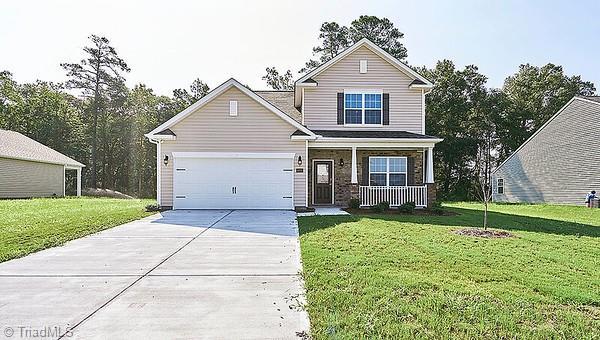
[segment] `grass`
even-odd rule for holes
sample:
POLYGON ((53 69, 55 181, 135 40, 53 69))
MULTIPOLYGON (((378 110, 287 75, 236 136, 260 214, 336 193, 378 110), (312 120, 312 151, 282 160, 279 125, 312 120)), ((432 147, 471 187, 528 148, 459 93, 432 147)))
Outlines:
POLYGON ((0 200, 0 262, 20 257, 47 248, 61 245, 71 240, 153 214, 144 211, 144 206, 155 201, 152 200, 133 200, 98 198, 39 198, 41 199, 17 200, 0 200))
POLYGON ((600 339, 600 209, 593 210, 582 207, 547 205, 491 205, 490 226, 509 231, 517 237, 498 239, 487 239, 456 235, 451 232, 460 228, 481 226, 482 205, 471 203, 446 204, 446 208, 459 214, 455 216, 411 216, 393 215, 306 217, 299 218, 304 275, 313 337, 317 339, 404 338, 526 338, 538 339, 559 338, 600 339))

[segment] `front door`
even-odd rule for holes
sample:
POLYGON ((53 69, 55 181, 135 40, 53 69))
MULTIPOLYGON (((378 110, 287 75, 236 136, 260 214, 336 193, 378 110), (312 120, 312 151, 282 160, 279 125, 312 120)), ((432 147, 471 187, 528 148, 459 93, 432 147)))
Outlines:
POLYGON ((313 177, 314 181, 314 204, 332 204, 332 187, 333 181, 332 177, 333 171, 333 161, 314 161, 313 177))

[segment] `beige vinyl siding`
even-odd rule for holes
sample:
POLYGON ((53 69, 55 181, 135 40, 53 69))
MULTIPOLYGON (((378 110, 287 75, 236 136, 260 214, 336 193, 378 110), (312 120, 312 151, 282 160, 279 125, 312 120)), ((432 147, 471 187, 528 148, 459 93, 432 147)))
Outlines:
POLYGON ((0 198, 19 198, 36 197, 63 196, 64 192, 64 166, 60 165, 45 163, 5 158, 0 158, 0 198))
MULTIPOLYGON (((249 97, 236 88, 231 88, 187 117, 170 128, 177 136, 176 141, 164 141, 161 145, 161 160, 167 154, 172 161, 172 152, 278 152, 295 153, 305 160, 302 167, 306 166, 305 141, 291 141, 290 136, 296 129, 260 104, 249 97), (229 115, 229 100, 238 100, 238 116, 234 117, 229 115)), ((172 206, 173 192, 173 161, 166 166, 161 164, 161 202, 163 206, 172 206)), ((306 171, 299 173, 294 172, 294 205, 299 206, 305 206, 305 177, 306 171)))
POLYGON ((305 88, 304 93, 304 111, 305 123, 309 129, 375 129, 371 127, 346 127, 337 124, 337 93, 350 89, 365 89, 382 90, 390 95, 390 124, 375 128, 385 130, 401 130, 416 133, 422 133, 422 89, 409 89, 409 84, 414 80, 374 53, 366 47, 361 47, 338 62, 314 78, 318 82, 318 86, 314 88, 305 88), (360 60, 368 60, 368 72, 363 74, 359 73, 360 60))
POLYGON ((586 102, 576 99, 518 151, 501 167, 493 175, 494 201, 523 202, 536 202, 559 203, 583 205, 587 193, 592 190, 600 191, 600 139, 598 135, 600 128, 600 104, 586 102), (504 178, 504 194, 497 194, 497 178, 504 178))

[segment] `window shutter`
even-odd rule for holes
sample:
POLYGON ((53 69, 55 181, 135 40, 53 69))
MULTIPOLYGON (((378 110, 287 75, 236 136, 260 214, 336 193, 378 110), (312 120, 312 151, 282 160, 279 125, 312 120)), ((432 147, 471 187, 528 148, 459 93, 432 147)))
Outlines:
POLYGON ((361 185, 366 186, 370 185, 369 184, 369 157, 363 157, 362 160, 362 172, 361 185))
POLYGON ((408 157, 407 160, 407 185, 414 185, 415 183, 415 161, 414 157, 408 157))
POLYGON ((383 96, 383 125, 389 125, 389 93, 384 93, 383 96))
POLYGON ((339 125, 343 125, 344 123, 344 93, 337 93, 337 124, 339 125))

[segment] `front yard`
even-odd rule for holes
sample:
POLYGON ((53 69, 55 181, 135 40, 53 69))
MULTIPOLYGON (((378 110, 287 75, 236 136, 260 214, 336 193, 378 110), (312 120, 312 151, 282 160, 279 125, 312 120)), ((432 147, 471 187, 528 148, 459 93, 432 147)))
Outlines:
POLYGON ((0 200, 0 262, 23 256, 50 247, 61 245, 68 241, 140 218, 151 215, 144 210, 145 205, 153 203, 153 200, 134 200, 99 198, 63 198, 57 199, 45 198, 25 200, 0 200))
POLYGON ((480 225, 482 217, 480 204, 458 203, 445 206, 460 215, 453 216, 412 216, 392 215, 309 217, 299 218, 303 266, 313 338, 362 338, 569 338, 592 339, 600 337, 600 209, 593 210, 580 207, 542 205, 491 205, 490 226, 512 232, 516 237, 500 239, 487 239, 456 235, 451 232, 460 228, 480 225))

